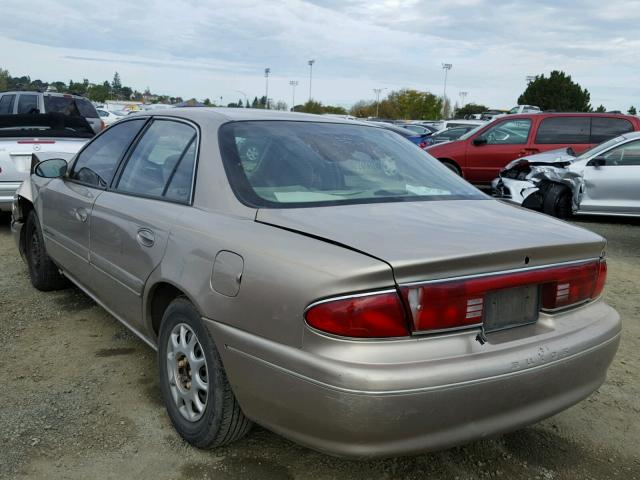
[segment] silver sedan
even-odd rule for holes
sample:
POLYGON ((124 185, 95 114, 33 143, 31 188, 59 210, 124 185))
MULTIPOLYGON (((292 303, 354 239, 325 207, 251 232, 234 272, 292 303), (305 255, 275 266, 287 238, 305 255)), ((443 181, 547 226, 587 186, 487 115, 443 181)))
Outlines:
POLYGON ((167 412, 178 433, 201 449, 221 446, 244 436, 255 422, 311 448, 338 455, 358 457, 401 455, 448 447, 534 423, 584 399, 601 385, 619 344, 621 326, 618 314, 601 299, 606 277, 605 240, 592 232, 489 198, 396 133, 369 125, 319 116, 244 109, 185 108, 139 114, 117 122, 85 146, 69 164, 60 158, 43 161, 32 168, 30 188, 21 189, 14 205, 13 230, 35 288, 52 291, 73 282, 158 352, 158 377, 167 412))
POLYGON ((556 150, 520 158, 507 165, 492 183, 494 195, 500 198, 562 218, 566 218, 573 214, 635 216, 640 216, 640 132, 631 132, 602 143, 578 155, 569 149, 556 150))

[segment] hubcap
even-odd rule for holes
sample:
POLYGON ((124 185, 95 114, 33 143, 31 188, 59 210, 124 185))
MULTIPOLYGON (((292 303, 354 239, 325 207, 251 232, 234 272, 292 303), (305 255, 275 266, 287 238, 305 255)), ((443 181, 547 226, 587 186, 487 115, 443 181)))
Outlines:
POLYGON ((195 333, 187 324, 181 323, 173 328, 169 337, 167 347, 167 372, 170 389, 173 400, 182 416, 189 421, 194 422, 198 421, 204 413, 207 404, 209 388, 208 377, 208 370, 205 355, 195 333))

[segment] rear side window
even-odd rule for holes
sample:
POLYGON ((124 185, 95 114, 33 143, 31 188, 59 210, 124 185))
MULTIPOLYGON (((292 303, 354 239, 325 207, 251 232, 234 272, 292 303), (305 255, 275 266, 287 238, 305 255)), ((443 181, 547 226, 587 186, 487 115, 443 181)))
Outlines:
POLYGON ((557 118, 547 118, 543 119, 538 129, 535 141, 538 144, 586 144, 590 143, 590 139, 591 117, 559 117, 557 118))
POLYGON ((39 113, 38 102, 38 96, 30 94, 20 94, 18 101, 18 105, 17 114, 28 114, 39 113))
POLYGON ((52 112, 62 113, 66 115, 73 115, 82 116, 88 118, 98 118, 98 115, 94 106, 88 101, 84 99, 71 97, 72 96, 59 96, 45 95, 44 100, 45 112, 48 113, 54 113, 52 112))
POLYGON ((9 95, 3 95, 0 99, 0 114, 13 114, 13 109, 15 98, 14 93, 9 95))
POLYGON ((122 192, 155 197, 164 197, 171 200, 185 202, 189 201, 191 190, 193 168, 195 160, 197 134, 195 128, 185 123, 167 120, 155 120, 145 132, 129 159, 122 173, 116 189, 122 192))
POLYGON ((131 143, 144 124, 146 120, 141 118, 135 120, 119 122, 100 135, 81 152, 73 166, 69 177, 87 185, 99 188, 106 188, 111 180, 120 160, 131 143))
POLYGON ((600 143, 626 133, 633 131, 633 125, 628 120, 620 118, 593 117, 591 124, 591 143, 600 143))

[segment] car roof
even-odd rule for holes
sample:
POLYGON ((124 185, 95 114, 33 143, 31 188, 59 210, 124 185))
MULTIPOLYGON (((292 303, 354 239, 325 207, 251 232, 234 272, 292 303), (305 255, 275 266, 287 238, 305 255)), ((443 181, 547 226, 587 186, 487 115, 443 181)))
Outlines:
POLYGON ((633 118, 639 118, 631 115, 597 112, 542 112, 538 113, 509 114, 499 118, 503 119, 506 118, 510 119, 527 118, 525 119, 552 117, 611 117, 628 119, 633 118))
POLYGON ((289 112, 272 110, 256 109, 213 107, 181 107, 172 109, 146 110, 130 114, 127 118, 148 117, 175 117, 193 121, 197 123, 221 124, 230 122, 258 120, 271 121, 293 121, 357 125, 372 125, 372 122, 364 122, 320 115, 295 112, 289 112))

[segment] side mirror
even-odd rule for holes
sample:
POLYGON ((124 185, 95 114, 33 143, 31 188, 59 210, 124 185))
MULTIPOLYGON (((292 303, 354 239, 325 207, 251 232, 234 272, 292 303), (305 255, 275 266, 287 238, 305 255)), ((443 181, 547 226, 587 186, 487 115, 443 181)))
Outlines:
POLYGON ((476 146, 486 145, 487 143, 487 139, 482 137, 478 137, 474 139, 472 143, 476 146))
POLYGON ((605 157, 593 157, 586 165, 586 166, 601 167, 606 165, 607 161, 605 157))
POLYGON ((64 175, 66 172, 68 164, 67 164, 66 160, 58 158, 53 158, 51 159, 44 160, 35 165, 33 172, 38 176, 44 178, 58 178, 64 175))

